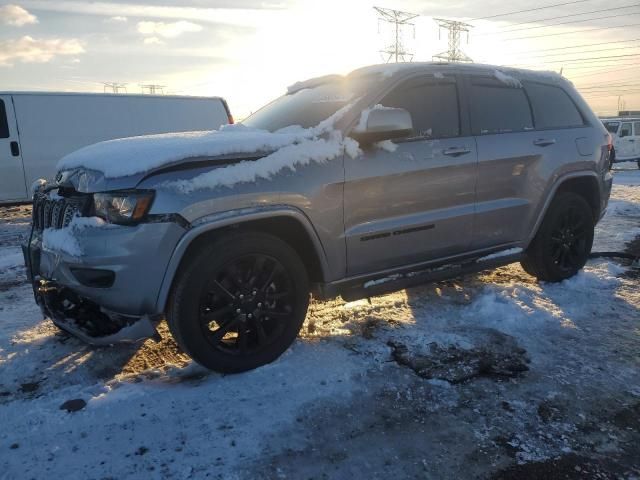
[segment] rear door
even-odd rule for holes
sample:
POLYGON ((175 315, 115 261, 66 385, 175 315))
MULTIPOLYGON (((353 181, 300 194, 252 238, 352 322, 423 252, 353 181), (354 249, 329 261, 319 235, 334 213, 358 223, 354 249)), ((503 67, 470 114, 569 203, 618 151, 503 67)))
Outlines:
POLYGON ((0 201, 25 200, 27 197, 23 166, 16 121, 11 96, 5 95, 0 95, 0 201))
POLYGON ((348 274, 353 275, 454 255, 465 251, 471 245, 477 161, 475 143, 468 131, 468 124, 461 122, 459 89, 455 76, 438 78, 428 75, 403 81, 377 102, 388 107, 404 108, 411 113, 415 136, 368 148, 357 158, 345 157, 344 209, 348 264, 348 274))
MULTIPOLYGON (((530 228, 541 209, 547 190, 550 175, 561 168, 563 163, 578 162, 582 158, 577 146, 585 141, 585 121, 571 98, 560 86, 524 80, 521 85, 507 85, 492 79, 471 77, 471 116, 472 130, 476 134, 479 162, 476 221, 474 244, 476 248, 493 247, 515 243, 526 239, 530 228)), ((588 156, 593 153, 586 147, 583 154, 588 156)))
POLYGON ((632 158, 634 154, 634 146, 636 142, 633 136, 633 122, 622 122, 618 136, 618 140, 615 146, 616 150, 616 159, 619 160, 625 158, 632 158))

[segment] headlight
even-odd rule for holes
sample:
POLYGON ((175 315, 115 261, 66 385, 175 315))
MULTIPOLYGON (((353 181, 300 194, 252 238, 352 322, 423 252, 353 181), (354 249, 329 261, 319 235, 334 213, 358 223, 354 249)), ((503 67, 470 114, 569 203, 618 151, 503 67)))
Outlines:
POLYGON ((133 191, 129 192, 96 193, 93 195, 94 203, 95 215, 102 218, 109 223, 122 224, 130 224, 138 222, 144 218, 151 206, 154 196, 154 191, 133 191))

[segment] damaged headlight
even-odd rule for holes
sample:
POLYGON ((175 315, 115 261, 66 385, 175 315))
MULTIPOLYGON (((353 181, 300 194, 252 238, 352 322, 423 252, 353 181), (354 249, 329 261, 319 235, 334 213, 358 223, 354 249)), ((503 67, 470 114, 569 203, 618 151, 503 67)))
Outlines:
POLYGON ((152 204, 154 196, 154 191, 145 191, 137 190, 126 192, 97 193, 93 194, 95 215, 102 218, 109 223, 120 224, 131 224, 141 221, 145 216, 149 210, 152 204))

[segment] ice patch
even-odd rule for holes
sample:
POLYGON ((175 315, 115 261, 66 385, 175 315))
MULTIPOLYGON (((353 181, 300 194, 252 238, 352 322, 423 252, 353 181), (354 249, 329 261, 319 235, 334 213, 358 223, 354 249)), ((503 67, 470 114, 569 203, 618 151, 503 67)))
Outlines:
POLYGON ((9 249, 3 249, 0 254, 0 272, 7 269, 22 265, 24 264, 24 259, 21 250, 16 248, 9 249))

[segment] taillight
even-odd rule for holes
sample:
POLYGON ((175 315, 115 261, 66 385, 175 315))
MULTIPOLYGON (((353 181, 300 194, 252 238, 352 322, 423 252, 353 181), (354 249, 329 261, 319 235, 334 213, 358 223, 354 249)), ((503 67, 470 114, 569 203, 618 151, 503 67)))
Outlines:
POLYGON ((613 138, 611 134, 609 133, 608 132, 607 137, 608 145, 607 145, 609 152, 613 149, 613 138))
MULTIPOLYGON (((230 124, 234 124, 234 119, 233 117, 229 112, 228 117, 228 123, 230 124)), ((611 146, 610 147, 611 149, 611 146)))

